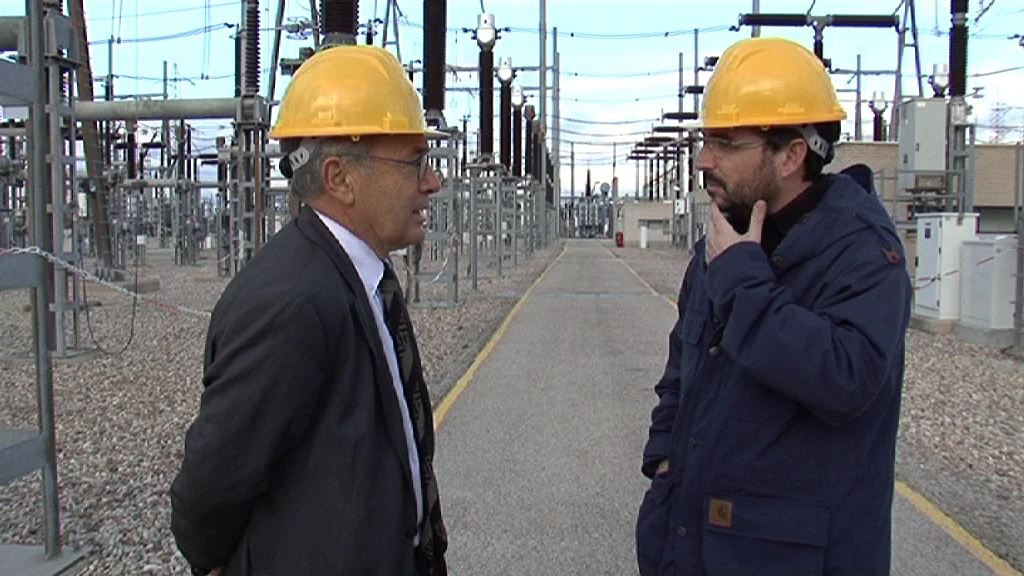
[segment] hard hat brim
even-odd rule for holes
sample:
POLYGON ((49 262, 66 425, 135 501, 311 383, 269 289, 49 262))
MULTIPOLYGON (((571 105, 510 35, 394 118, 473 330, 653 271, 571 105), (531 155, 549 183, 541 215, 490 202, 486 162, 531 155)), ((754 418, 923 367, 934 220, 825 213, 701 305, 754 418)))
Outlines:
POLYGON ((449 137, 449 134, 429 128, 414 130, 381 131, 372 127, 364 130, 347 128, 341 131, 329 128, 317 129, 308 129, 304 128, 291 130, 274 129, 269 133, 270 138, 279 140, 295 138, 342 138, 347 137, 401 135, 421 135, 429 137, 449 137))
POLYGON ((696 128, 705 129, 759 128, 791 126, 799 126, 803 125, 842 121, 847 119, 847 115, 845 112, 841 114, 828 114, 815 117, 805 117, 791 121, 787 121, 783 118, 766 118, 762 119, 752 118, 746 118, 741 121, 710 121, 698 120, 696 128))

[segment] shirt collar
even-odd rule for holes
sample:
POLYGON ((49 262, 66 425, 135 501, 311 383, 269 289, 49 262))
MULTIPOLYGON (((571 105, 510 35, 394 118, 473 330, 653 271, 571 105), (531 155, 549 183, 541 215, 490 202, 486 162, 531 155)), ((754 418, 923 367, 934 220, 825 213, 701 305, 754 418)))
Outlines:
POLYGON ((384 271, 384 263, 367 243, 342 225, 319 211, 313 210, 336 239, 352 261, 368 296, 372 299, 378 290, 384 271))

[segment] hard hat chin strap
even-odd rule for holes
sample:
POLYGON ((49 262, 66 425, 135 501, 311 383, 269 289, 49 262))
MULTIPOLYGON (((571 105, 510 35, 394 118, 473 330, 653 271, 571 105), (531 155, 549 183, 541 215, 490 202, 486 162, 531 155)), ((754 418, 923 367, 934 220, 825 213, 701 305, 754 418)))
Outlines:
POLYGON ((316 147, 316 141, 312 138, 303 138, 298 148, 287 155, 287 157, 292 174, 307 163, 316 147))
POLYGON ((801 133, 809 148, 828 163, 833 159, 833 146, 816 131, 813 125, 807 124, 798 128, 801 133))

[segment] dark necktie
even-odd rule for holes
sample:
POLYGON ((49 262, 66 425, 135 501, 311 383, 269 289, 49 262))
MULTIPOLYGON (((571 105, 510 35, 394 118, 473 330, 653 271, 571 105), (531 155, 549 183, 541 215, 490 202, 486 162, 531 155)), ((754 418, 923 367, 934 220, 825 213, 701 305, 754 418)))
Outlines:
POLYGON ((444 556, 447 546, 447 536, 441 514, 437 484, 432 465, 434 447, 433 438, 433 426, 427 392, 409 315, 404 300, 399 282, 390 264, 386 262, 383 277, 379 285, 383 301, 385 321, 394 344, 404 396, 408 405, 419 456, 426 521, 421 529, 418 553, 423 555, 418 560, 425 575, 444 576, 446 572, 444 556))

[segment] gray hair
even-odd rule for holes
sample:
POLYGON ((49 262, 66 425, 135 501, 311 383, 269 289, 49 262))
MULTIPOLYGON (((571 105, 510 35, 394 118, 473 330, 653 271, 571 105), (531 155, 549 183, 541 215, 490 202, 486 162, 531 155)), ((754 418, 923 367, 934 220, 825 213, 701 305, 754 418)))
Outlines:
POLYGON ((293 168, 290 183, 290 192, 296 196, 300 201, 306 202, 316 198, 323 193, 323 184, 321 180, 322 167, 325 161, 332 156, 342 156, 349 166, 355 168, 363 169, 368 152, 368 144, 366 138, 357 141, 347 138, 325 138, 296 140, 282 147, 282 151, 289 149, 286 155, 302 147, 308 152, 308 159, 299 166, 293 168))

